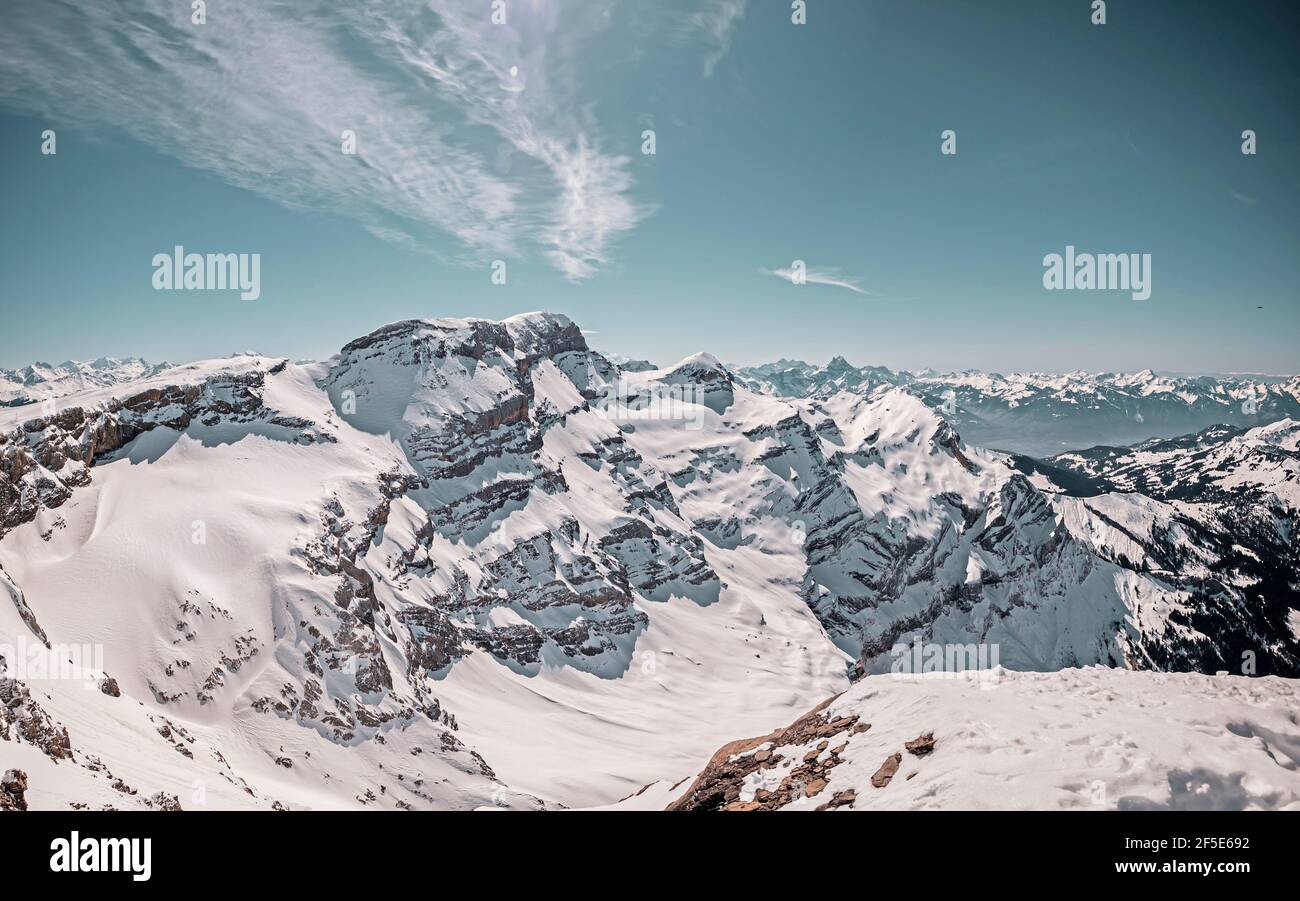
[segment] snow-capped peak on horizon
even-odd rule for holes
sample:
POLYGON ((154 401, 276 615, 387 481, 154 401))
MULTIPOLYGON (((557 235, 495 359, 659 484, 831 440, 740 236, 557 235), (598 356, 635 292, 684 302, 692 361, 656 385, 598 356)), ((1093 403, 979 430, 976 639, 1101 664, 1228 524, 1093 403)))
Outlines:
POLYGON ((839 355, 824 367, 782 360, 774 364, 733 368, 739 382, 753 390, 775 396, 825 399, 842 390, 867 395, 883 384, 901 386, 943 413, 966 438, 980 445, 1045 456, 1093 444, 1129 444, 1156 437, 1168 437, 1195 432, 1217 422, 1246 427, 1300 414, 1300 376, 1277 378, 1160 374, 1149 368, 1130 373, 1074 371, 1063 373, 1014 372, 1006 374, 973 370, 955 373, 893 371, 884 367, 852 367, 839 355))
POLYGON ((899 368, 874 363, 852 364, 844 354, 835 354, 822 365, 802 359, 781 357, 773 361, 751 364, 727 363, 733 371, 760 372, 778 372, 786 370, 839 373, 850 370, 885 372, 919 379, 932 378, 948 378, 964 375, 983 375, 999 379, 1029 379, 1043 381, 1068 379, 1101 380, 1127 379, 1140 382, 1156 379, 1193 379, 1212 378, 1290 380, 1300 379, 1300 373, 1227 372, 1207 370, 1191 370, 1185 371, 1157 370, 1147 367, 1140 369, 1125 370, 1076 368, 1068 370, 1017 369, 1003 370, 975 367, 957 369, 928 366, 919 369, 899 368))
POLYGON ((160 372, 172 367, 168 361, 154 364, 139 357, 118 358, 102 356, 87 362, 68 360, 56 365, 38 361, 13 369, 0 368, 0 406, 17 406, 47 401, 92 388, 121 384, 160 372))
POLYGON ((723 371, 731 371, 716 356, 706 351, 700 351, 685 356, 670 366, 664 367, 665 371, 673 371, 689 367, 723 371))

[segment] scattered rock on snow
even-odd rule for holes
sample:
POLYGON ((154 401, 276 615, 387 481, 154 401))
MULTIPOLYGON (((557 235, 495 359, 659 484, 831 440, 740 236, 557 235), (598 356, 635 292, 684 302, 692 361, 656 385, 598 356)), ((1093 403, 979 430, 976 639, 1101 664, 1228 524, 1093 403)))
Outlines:
POLYGON ((930 753, 934 750, 936 742, 933 733, 929 732, 924 734, 913 740, 905 743, 905 749, 912 754, 916 756, 924 756, 930 753))
POLYGON ((831 800, 817 807, 817 811, 823 811, 831 809, 835 809, 842 806, 852 806, 856 800, 856 792, 851 789, 835 793, 831 800))
POLYGON ((901 754, 896 753, 887 758, 886 760, 871 778, 871 784, 876 788, 883 788, 887 786, 897 771, 901 762, 901 754))

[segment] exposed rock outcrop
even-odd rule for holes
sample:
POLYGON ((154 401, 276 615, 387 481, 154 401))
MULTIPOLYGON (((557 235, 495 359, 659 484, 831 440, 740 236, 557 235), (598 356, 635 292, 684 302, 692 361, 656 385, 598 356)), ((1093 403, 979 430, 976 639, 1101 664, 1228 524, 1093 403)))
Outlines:
POLYGON ((16 769, 8 769, 0 779, 0 811, 26 811, 28 806, 25 796, 28 786, 28 778, 25 771, 16 769))
MULTIPOLYGON (((718 751, 683 795, 667 808, 676 811, 728 810, 733 811, 776 810, 801 797, 815 797, 826 788, 831 770, 838 765, 848 739, 870 727, 859 723, 857 715, 832 717, 822 712, 837 699, 830 698, 786 728, 775 730, 765 736, 729 743, 718 751)), ((830 807, 851 804, 853 799, 838 793, 830 807)))

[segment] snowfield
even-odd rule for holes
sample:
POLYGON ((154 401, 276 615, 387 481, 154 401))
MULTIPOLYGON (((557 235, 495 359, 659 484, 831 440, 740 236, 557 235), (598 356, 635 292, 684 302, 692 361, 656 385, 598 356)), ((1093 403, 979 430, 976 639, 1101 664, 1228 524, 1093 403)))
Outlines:
POLYGON ((929 675, 912 679, 883 675, 864 678, 820 711, 826 721, 857 719, 851 726, 791 745, 768 739, 727 756, 738 761, 767 753, 744 777, 696 785, 693 778, 654 783, 614 809, 660 809, 689 796, 715 794, 714 808, 742 809, 798 783, 780 809, 887 809, 1300 810, 1300 690, 1294 680, 1123 671, 1095 666, 1049 673, 995 671, 957 678, 929 675), (898 768, 883 786, 871 781, 896 753, 898 768), (919 755, 907 749, 908 742, 931 735, 933 749, 919 755), (822 778, 803 770, 820 762, 822 778))

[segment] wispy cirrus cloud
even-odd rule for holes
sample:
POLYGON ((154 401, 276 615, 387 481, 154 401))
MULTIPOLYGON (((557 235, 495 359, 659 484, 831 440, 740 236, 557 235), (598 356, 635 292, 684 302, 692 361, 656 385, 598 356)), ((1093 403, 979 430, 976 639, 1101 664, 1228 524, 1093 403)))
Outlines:
MULTIPOLYGON (((802 277, 805 283, 841 288, 863 295, 871 295, 868 291, 862 288, 856 278, 843 275, 838 270, 807 267, 802 271, 802 277)), ((765 269, 759 270, 764 274, 771 275, 793 283, 798 274, 794 268, 765 269)))
POLYGON ((689 30, 695 32, 705 43, 707 48, 703 63, 703 72, 706 77, 711 77, 716 67, 730 50, 733 35, 747 8, 749 0, 708 0, 704 8, 690 15, 687 21, 689 30))
POLYGON ((468 259, 539 254, 570 279, 588 278, 607 262, 617 240, 645 216, 648 208, 635 198, 631 159, 604 149, 614 143, 590 112, 592 79, 582 77, 584 59, 610 26, 610 18, 589 13, 579 0, 508 3, 508 25, 492 24, 490 4, 465 0, 361 0, 345 4, 259 0, 255 3, 208 4, 206 24, 193 24, 189 3, 143 0, 129 5, 20 0, 9 5, 0 39, 0 105, 78 125, 118 127, 161 152, 286 206, 347 216, 386 241, 468 259), (357 154, 341 153, 342 131, 356 132, 357 154), (440 234, 454 239, 449 254, 440 234))

